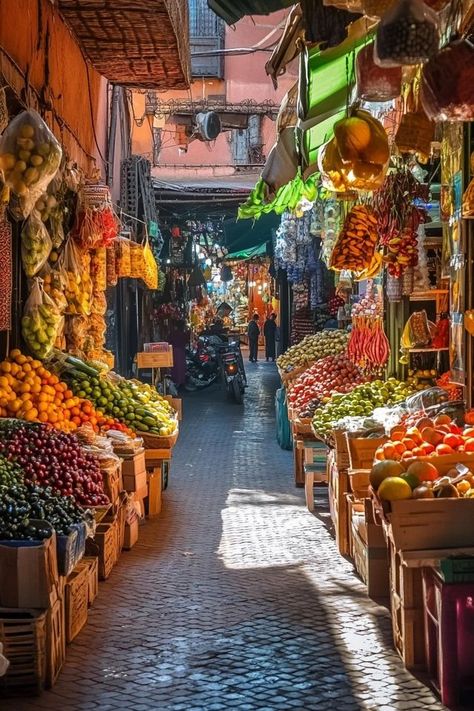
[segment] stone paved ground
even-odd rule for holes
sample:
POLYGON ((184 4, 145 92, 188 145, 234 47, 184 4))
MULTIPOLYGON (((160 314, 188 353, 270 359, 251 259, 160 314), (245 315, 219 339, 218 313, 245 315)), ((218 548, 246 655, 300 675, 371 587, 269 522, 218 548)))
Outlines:
POLYGON ((274 366, 263 363, 252 367, 244 409, 225 400, 219 391, 199 393, 186 398, 184 423, 172 466, 172 476, 161 518, 142 526, 139 545, 123 556, 107 582, 101 584, 100 595, 90 613, 89 623, 68 651, 67 663, 55 689, 30 702, 0 704, 4 711, 35 709, 61 710, 206 711, 352 710, 365 709, 381 711, 443 709, 428 689, 406 672, 391 647, 390 621, 386 611, 369 600, 350 563, 340 557, 326 527, 327 517, 314 517, 305 510, 303 492, 293 488, 292 455, 277 448, 272 404, 277 380, 274 366))

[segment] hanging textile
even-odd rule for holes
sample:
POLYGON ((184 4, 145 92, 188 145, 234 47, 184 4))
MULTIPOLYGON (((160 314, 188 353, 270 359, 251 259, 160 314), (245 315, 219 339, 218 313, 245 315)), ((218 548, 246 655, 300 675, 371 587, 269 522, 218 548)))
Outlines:
POLYGON ((0 289, 0 331, 11 331, 12 286, 12 272, 13 268, 12 261, 12 233, 10 223, 5 216, 0 214, 0 273, 2 276, 2 289, 0 289))

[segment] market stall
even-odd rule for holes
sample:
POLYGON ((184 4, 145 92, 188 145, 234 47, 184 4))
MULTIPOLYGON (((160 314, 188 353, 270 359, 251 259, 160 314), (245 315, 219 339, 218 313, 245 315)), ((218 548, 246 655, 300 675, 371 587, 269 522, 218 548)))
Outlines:
MULTIPOLYGON (((66 645, 72 642, 87 621, 88 609, 98 592, 98 581, 107 578, 122 552, 137 543, 140 521, 160 513, 172 452, 179 433, 178 401, 160 395, 154 385, 122 377, 113 370, 115 354, 105 348, 107 325, 107 289, 114 288, 120 279, 139 279, 143 289, 156 290, 160 281, 157 249, 144 224, 123 228, 120 212, 113 203, 108 188, 69 163, 62 147, 44 120, 31 109, 12 116, 0 139, 1 192, 0 203, 0 231, 2 242, 1 342, 4 356, 0 364, 0 642, 10 667, 0 678, 1 694, 37 693, 55 683, 66 655, 66 645), (19 642, 18 630, 26 632, 19 642)), ((172 365, 172 347, 155 343, 155 352, 138 354, 138 368, 172 365)))
MULTIPOLYGON (((350 556, 371 597, 384 599, 391 607, 394 644, 408 669, 425 669, 445 704, 451 706, 471 699, 474 668, 467 652, 474 640, 474 619, 470 610, 474 581, 472 377, 472 276, 469 264, 472 209, 472 122, 474 118, 474 93, 464 68, 474 60, 472 10, 464 4, 405 1, 398 3, 324 3, 367 15, 351 25, 347 38, 324 50, 308 43, 302 52, 296 149, 299 153, 292 172, 266 170, 240 214, 252 218, 273 210, 282 216, 275 243, 275 267, 284 271, 292 292, 293 344, 277 361, 282 383, 278 396, 279 435, 287 415, 292 429, 296 485, 304 486, 307 507, 314 511, 314 485, 327 487, 329 507, 339 553, 350 556)), ((288 135, 277 135, 276 154, 288 143, 288 135)))

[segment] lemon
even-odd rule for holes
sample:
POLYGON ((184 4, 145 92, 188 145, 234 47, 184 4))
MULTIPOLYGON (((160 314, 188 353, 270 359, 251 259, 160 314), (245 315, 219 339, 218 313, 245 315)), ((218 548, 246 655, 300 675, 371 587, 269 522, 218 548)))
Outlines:
POLYGON ((379 485, 378 494, 382 500, 391 501, 404 500, 412 498, 412 490, 408 482, 400 477, 388 477, 379 485))

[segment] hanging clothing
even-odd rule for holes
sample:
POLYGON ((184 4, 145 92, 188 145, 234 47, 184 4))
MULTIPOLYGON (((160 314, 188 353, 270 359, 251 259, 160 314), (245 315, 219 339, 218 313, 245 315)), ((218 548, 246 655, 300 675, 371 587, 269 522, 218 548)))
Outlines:
POLYGON ((267 360, 270 359, 274 360, 276 355, 276 342, 277 326, 275 320, 271 318, 267 318, 264 325, 265 349, 265 355, 267 360))
POLYGON ((178 388, 184 384, 186 380, 186 353, 185 349, 188 344, 188 335, 185 331, 173 330, 169 337, 169 342, 173 347, 173 367, 171 370, 171 376, 173 381, 178 388))

